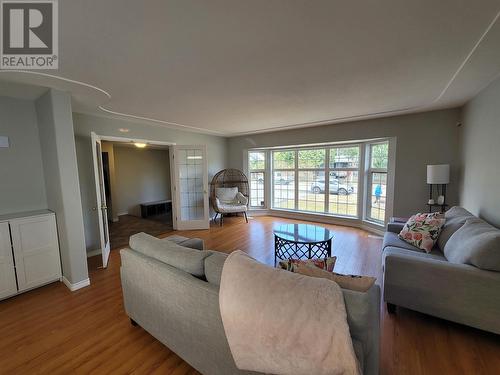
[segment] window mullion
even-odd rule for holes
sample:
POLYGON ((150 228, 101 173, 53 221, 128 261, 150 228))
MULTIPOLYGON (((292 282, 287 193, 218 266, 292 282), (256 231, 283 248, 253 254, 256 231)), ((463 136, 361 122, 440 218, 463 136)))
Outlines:
POLYGON ((326 148, 325 157, 325 168, 324 173, 325 177, 325 187, 324 208, 324 212, 327 213, 329 212, 329 204, 330 192, 329 188, 330 178, 330 148, 326 148))
POLYGON ((295 176, 294 180, 295 184, 295 200, 295 210, 298 211, 299 207, 299 150, 295 150, 295 173, 294 171, 295 176))

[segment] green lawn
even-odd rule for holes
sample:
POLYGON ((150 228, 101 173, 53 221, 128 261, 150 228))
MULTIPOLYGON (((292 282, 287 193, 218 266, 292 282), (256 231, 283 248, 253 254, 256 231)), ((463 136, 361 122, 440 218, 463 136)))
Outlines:
MULTIPOLYGON (((340 215, 353 216, 357 216, 357 194, 345 195, 337 195, 331 194, 330 197, 329 208, 328 213, 340 215)), ((298 209, 301 211, 305 211, 323 213, 325 212, 324 198, 324 194, 303 193, 305 194, 299 194, 298 209)), ((293 209, 295 208, 295 204, 294 199, 290 199, 284 198, 279 200, 275 198, 274 208, 293 209)))
MULTIPOLYGON (((327 213, 336 215, 353 216, 357 216, 357 194, 343 195, 337 195, 331 194, 329 198, 329 209, 327 213)), ((325 213, 324 199, 324 195, 322 194, 305 193, 299 192, 298 210, 303 211, 321 213, 325 213)), ((370 217, 377 220, 384 221, 385 217, 385 202, 383 198, 380 203, 371 208, 370 217)), ((278 201, 278 197, 275 197, 275 201, 274 208, 295 209, 295 203, 293 198, 283 198, 278 201)))

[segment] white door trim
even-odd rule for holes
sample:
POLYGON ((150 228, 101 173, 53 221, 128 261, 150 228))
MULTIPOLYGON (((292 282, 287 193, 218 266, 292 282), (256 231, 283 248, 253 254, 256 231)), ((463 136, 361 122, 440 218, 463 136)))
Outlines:
MULTIPOLYGON (((103 266, 106 268, 109 257, 110 250, 109 241, 106 247, 105 240, 104 229, 102 223, 101 197, 100 193, 99 176, 99 169, 97 164, 96 143, 98 141, 100 142, 105 141, 127 143, 145 143, 153 145, 169 146, 169 151, 171 151, 172 146, 176 144, 175 142, 144 139, 135 138, 118 136, 111 136, 101 135, 91 131, 92 153, 94 173, 94 178, 96 186, 96 209, 98 213, 99 231, 101 248, 99 250, 103 257, 103 266)), ((109 232, 108 234, 108 240, 109 238, 109 232)))

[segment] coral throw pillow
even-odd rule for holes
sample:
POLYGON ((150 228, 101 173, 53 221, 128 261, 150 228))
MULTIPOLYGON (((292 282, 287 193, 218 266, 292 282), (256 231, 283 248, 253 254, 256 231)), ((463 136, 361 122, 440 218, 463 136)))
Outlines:
POLYGON ((411 217, 407 222, 399 234, 399 238, 418 248, 430 253, 434 245, 438 238, 442 228, 445 222, 445 218, 444 214, 435 212, 436 213, 419 213, 411 217))

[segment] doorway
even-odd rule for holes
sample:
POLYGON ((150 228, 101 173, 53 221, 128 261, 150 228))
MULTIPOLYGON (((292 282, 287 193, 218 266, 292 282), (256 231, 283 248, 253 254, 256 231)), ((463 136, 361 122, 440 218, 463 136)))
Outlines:
POLYGON ((142 232, 156 236, 172 230, 172 197, 169 150, 169 145, 148 145, 139 147, 129 142, 102 141, 102 156, 104 179, 104 187, 107 204, 109 235, 111 250, 127 246, 131 235, 142 232))
POLYGON ((100 136, 91 132, 96 190, 96 205, 94 209, 97 213, 102 254, 102 265, 106 269, 111 248, 118 249, 127 245, 132 234, 145 232, 155 236, 172 230, 197 229, 209 229, 208 184, 208 165, 206 145, 177 145, 167 142, 136 140, 119 137, 100 136))

